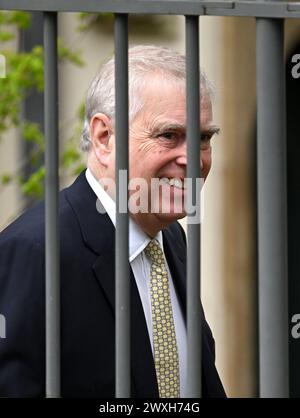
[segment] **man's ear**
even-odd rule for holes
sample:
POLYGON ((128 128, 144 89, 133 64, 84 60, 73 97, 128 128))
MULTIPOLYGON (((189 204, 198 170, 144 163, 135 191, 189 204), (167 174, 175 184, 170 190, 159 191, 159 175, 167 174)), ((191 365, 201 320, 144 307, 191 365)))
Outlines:
POLYGON ((97 159, 102 165, 107 166, 109 157, 111 153, 112 149, 112 145, 110 140, 112 130, 111 127, 111 123, 110 118, 106 115, 102 113, 96 113, 92 118, 90 122, 90 133, 92 145, 93 150, 97 159))

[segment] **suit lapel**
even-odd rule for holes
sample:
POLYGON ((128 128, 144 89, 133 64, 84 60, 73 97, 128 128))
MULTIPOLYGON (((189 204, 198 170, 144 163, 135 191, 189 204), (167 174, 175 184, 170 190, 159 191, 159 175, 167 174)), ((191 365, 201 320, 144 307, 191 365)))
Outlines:
POLYGON ((181 245, 183 244, 178 242, 178 236, 175 236, 170 228, 163 230, 163 238, 164 250, 173 280, 176 291, 178 295, 182 310, 185 322, 186 324, 186 261, 186 248, 181 245))

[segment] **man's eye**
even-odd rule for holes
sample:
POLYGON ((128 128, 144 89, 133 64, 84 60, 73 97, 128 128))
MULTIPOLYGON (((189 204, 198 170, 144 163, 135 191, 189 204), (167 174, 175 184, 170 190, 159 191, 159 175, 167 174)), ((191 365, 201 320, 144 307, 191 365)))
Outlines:
POLYGON ((201 142, 209 142, 211 140, 211 136, 209 135, 202 135, 201 138, 201 142))
POLYGON ((168 140, 172 140, 176 139, 176 133, 172 132, 166 132, 160 135, 160 136, 168 140))

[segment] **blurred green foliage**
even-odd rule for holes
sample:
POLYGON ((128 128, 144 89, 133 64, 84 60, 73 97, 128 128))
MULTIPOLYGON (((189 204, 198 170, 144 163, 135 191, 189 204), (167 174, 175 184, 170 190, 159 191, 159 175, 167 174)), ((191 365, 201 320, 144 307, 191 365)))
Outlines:
MULTIPOLYGON (((44 136, 38 124, 25 120, 22 116, 22 103, 33 91, 42 92, 44 88, 44 64, 43 47, 39 44, 27 52, 20 52, 15 48, 5 48, 6 43, 16 41, 20 30, 25 30, 30 27, 31 19, 31 14, 27 12, 0 12, 0 41, 3 48, 0 52, 4 55, 6 62, 6 78, 0 78, 0 140, 8 129, 14 126, 19 128, 21 137, 24 141, 32 143, 28 160, 12 173, 4 173, 0 175, 0 183, 4 186, 16 181, 25 195, 38 199, 43 197, 45 170, 41 163, 45 147, 44 142, 44 136), (30 164, 34 171, 28 178, 24 178, 22 173, 25 164, 30 164)), ((82 167, 79 153, 70 139, 66 144, 61 157, 60 170, 76 174, 82 167)), ((84 65, 79 52, 75 52, 66 47, 61 39, 58 39, 58 53, 60 62, 67 61, 79 66, 84 65)))

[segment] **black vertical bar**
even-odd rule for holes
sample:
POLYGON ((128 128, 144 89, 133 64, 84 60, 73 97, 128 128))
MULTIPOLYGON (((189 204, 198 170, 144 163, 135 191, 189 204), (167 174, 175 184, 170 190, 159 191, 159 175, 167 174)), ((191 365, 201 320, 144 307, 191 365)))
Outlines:
POLYGON ((116 330, 116 397, 121 398, 126 398, 130 397, 130 278, 128 237, 129 237, 127 205, 128 197, 128 83, 128 16, 125 14, 115 14, 115 93, 116 109, 115 116, 116 138, 116 187, 117 185, 116 202, 117 209, 116 218, 116 330))
POLYGON ((260 397, 288 397, 289 393, 288 374, 288 316, 287 293, 287 204, 286 181, 286 120, 285 87, 284 42, 284 21, 279 19, 265 19, 259 18, 256 23, 257 31, 257 154, 258 180, 258 237, 259 295, 259 348, 260 370, 260 397))
MULTIPOLYGON (((200 244, 201 228, 200 221, 200 207, 196 209, 199 216, 199 220, 195 219, 194 215, 188 215, 187 224, 188 239, 187 258, 187 349, 187 397, 197 398, 201 396, 201 325, 200 320, 201 316, 200 293, 200 254, 201 249, 200 244)), ((187 155, 188 159, 187 176, 191 183, 188 182, 188 193, 190 197, 189 202, 199 201, 196 197, 200 190, 197 190, 197 179, 200 179, 200 97, 199 66, 199 16, 186 16, 186 85, 187 107, 187 155)))
POLYGON ((44 14, 44 43, 45 65, 45 156, 46 175, 45 184, 46 247, 46 397, 60 397, 60 291, 59 268, 59 238, 58 205, 59 180, 58 175, 58 157, 59 153, 58 140, 58 78, 57 55, 57 13, 51 12, 44 14))

